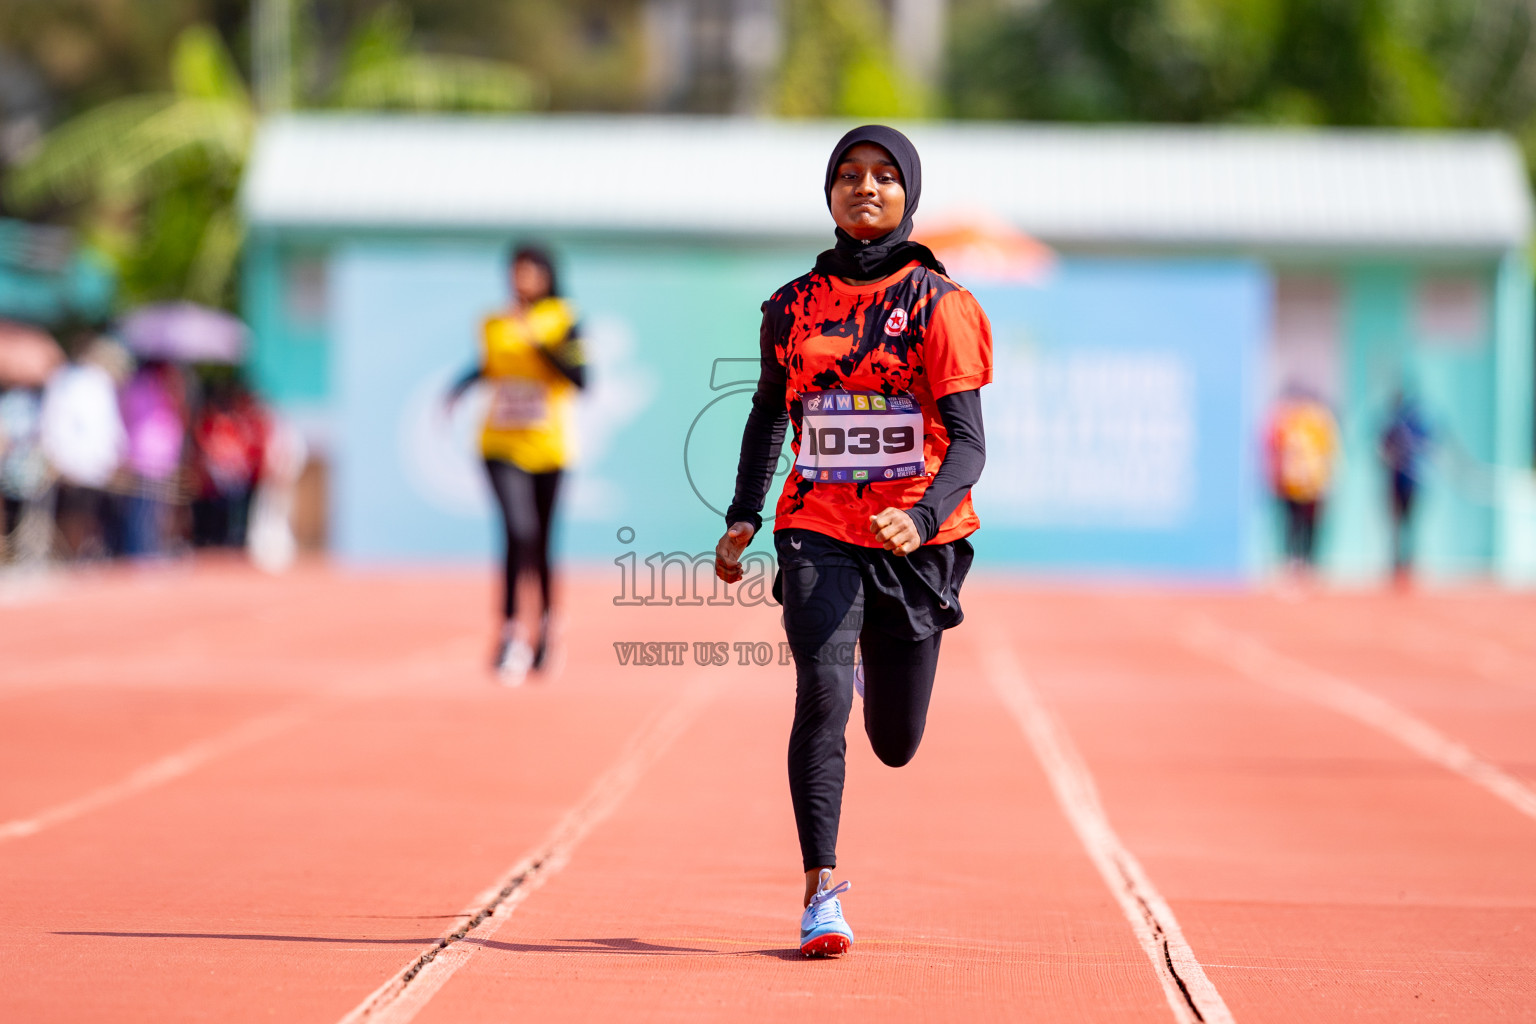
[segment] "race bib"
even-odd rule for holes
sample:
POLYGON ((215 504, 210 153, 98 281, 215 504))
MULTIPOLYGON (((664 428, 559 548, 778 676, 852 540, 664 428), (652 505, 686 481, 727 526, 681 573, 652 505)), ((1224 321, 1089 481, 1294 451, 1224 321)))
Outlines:
POLYGON ((495 429, 523 429, 543 425, 548 413, 547 386, 539 381, 519 378, 507 378, 496 382, 488 415, 489 425, 495 429))
POLYGON ((796 466, 803 479, 817 483, 859 483, 916 477, 924 474, 923 441, 923 418, 918 402, 907 394, 891 396, 866 392, 826 391, 802 394, 802 432, 796 466))

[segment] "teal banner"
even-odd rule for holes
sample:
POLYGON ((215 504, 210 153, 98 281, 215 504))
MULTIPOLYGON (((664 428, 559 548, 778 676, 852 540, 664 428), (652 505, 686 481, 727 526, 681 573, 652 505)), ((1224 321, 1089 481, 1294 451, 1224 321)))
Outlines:
MULTIPOLYGON (((983 392, 990 459, 975 501, 984 527, 975 539, 984 565, 1235 578, 1249 571, 1256 514, 1254 377, 1269 313, 1265 272, 1245 262, 1065 262, 1037 286, 973 287, 993 321, 997 380, 983 392)), ((639 246, 584 243, 561 247, 565 289, 580 308, 592 382, 580 401, 580 459, 564 483, 558 544, 564 558, 597 563, 681 560, 713 550, 733 488, 737 451, 756 376, 760 304, 776 287, 805 270, 812 254, 689 244, 639 246)), ((347 246, 334 255, 330 309, 337 424, 333 501, 334 547, 344 558, 360 562, 490 558, 499 542, 475 441, 483 408, 473 394, 450 414, 442 400, 452 381, 475 361, 479 319, 505 301, 502 250, 488 244, 377 243, 347 246)), ((779 482, 789 467, 788 448, 779 461, 779 482)))

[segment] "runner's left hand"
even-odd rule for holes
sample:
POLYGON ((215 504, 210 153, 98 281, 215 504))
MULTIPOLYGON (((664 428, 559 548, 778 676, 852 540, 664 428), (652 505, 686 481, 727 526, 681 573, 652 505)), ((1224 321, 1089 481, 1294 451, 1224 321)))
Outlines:
POLYGON ((893 507, 888 507, 879 513, 869 517, 870 529, 886 549, 898 555, 905 556, 918 548, 921 544, 921 538, 910 516, 903 510, 893 507))

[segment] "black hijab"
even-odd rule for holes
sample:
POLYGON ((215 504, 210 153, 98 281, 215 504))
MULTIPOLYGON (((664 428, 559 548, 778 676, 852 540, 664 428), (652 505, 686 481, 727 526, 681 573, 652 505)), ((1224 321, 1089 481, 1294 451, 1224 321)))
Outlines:
POLYGON ((886 150, 900 172, 906 198, 904 217, 896 229, 884 236, 866 242, 853 238, 840 228, 836 229, 836 246, 818 255, 815 267, 816 272, 857 280, 873 280, 888 276, 915 260, 941 273, 945 268, 926 246, 909 240, 914 226, 912 220, 921 196, 921 163, 915 148, 907 137, 895 129, 881 125, 866 125, 847 132, 833 149, 825 174, 824 189, 830 210, 831 193, 838 166, 851 148, 862 143, 872 143, 886 150))

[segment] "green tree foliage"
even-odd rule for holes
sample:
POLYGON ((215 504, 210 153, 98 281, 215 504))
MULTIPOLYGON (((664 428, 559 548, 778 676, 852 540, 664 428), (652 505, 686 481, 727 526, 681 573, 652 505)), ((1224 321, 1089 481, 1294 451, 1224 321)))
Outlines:
MULTIPOLYGON (((301 90, 312 96, 329 94, 357 31, 385 6, 410 14, 411 50, 435 55, 460 55, 524 69, 535 84, 535 99, 555 109, 615 110, 636 107, 644 100, 639 85, 645 60, 641 15, 644 0, 292 0, 301 14, 295 46, 301 90)), ((61 118, 133 93, 164 91, 169 85, 165 58, 180 31, 195 24, 212 25, 244 66, 250 43, 251 0, 0 0, 0 60, 9 55, 42 76, 57 100, 57 113, 61 118)))
POLYGON ((644 0, 412 0, 404 5, 413 13, 417 43, 435 53, 462 53, 508 62, 526 70, 539 85, 539 102, 550 109, 619 111, 641 109, 647 101, 642 84, 647 58, 642 19, 644 0))
POLYGON ((332 105, 352 109, 432 111, 501 111, 526 109, 533 105, 537 93, 532 79, 522 70, 505 62, 461 55, 428 54, 417 52, 412 45, 412 16, 405 7, 393 3, 380 8, 365 21, 344 47, 340 72, 330 96, 325 98, 332 105))
POLYGON ((1071 121, 1246 122, 1349 126, 1494 127, 1536 140, 1536 63, 1531 55, 1536 9, 1532 0, 1045 0, 1023 5, 992 0, 960 0, 952 28, 947 93, 948 108, 957 116, 1071 121))
MULTIPOLYGON (((233 274, 244 235, 235 202, 258 118, 249 90, 221 36, 210 26, 195 24, 178 35, 170 58, 170 89, 109 100, 69 120, 50 132, 34 156, 8 176, 7 198, 19 208, 71 207, 88 239, 112 257, 121 275, 125 300, 132 302, 180 297, 223 306, 234 303, 233 274)), ((347 40, 338 72, 324 88, 301 98, 310 105, 382 110, 521 110, 530 106, 536 93, 530 78, 514 66, 475 57, 427 55, 411 48, 409 15, 401 7, 386 5, 377 9, 347 40)))
POLYGON ((861 118, 916 116, 926 112, 926 97, 896 70, 887 44, 888 32, 881 6, 871 0, 783 0, 786 45, 776 92, 775 111, 789 117, 842 116, 861 118))
POLYGON ((33 158, 9 176, 7 197, 21 209, 55 203, 77 208, 88 239, 115 260, 128 298, 182 297, 213 303, 222 302, 242 237, 233 202, 249 149, 255 117, 246 88, 220 39, 211 28, 195 26, 183 32, 171 54, 171 90, 109 101, 73 118, 51 132, 33 158))
POLYGON ((124 2, 120 0, 5 0, 0 3, 0 54, 18 62, 42 79, 53 96, 56 116, 66 117, 108 101, 138 92, 163 91, 170 85, 167 58, 173 40, 184 29, 196 23, 210 24, 223 34, 238 33, 243 26, 245 4, 216 0, 154 0, 150 2, 124 2))

